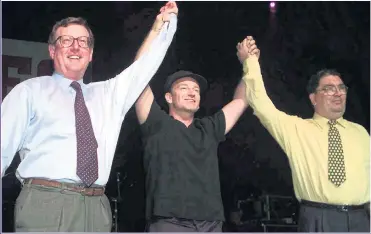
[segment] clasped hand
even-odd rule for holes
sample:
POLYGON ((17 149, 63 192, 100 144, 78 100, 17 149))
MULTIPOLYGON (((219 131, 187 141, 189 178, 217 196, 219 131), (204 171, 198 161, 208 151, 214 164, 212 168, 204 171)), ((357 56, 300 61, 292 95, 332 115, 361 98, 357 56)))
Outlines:
POLYGON ((152 27, 152 30, 157 32, 161 31, 162 28, 165 23, 170 21, 170 17, 171 13, 178 14, 178 9, 177 4, 173 1, 168 1, 165 6, 161 7, 160 12, 156 17, 156 19, 152 27))
POLYGON ((257 47, 255 41, 252 36, 247 36, 242 42, 238 43, 236 47, 237 49, 237 56, 240 62, 242 63, 248 58, 254 56, 258 58, 259 58, 260 54, 260 50, 257 47))

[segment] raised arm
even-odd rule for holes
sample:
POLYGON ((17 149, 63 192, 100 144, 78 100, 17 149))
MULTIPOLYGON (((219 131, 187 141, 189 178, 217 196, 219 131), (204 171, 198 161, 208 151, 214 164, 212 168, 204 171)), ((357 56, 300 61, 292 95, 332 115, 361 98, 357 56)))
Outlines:
POLYGON ((176 3, 170 0, 167 4, 160 9, 160 12, 156 17, 154 24, 153 24, 151 29, 148 34, 141 46, 137 52, 136 56, 134 61, 135 61, 144 54, 149 51, 150 47, 154 40, 159 34, 165 23, 166 22, 170 22, 171 17, 171 13, 172 14, 178 15, 178 9, 176 3))
MULTIPOLYGON (((139 50, 135 59, 137 59, 144 53, 149 50, 149 46, 155 37, 157 32, 163 27, 164 22, 169 21, 171 14, 178 14, 178 10, 177 6, 175 2, 168 2, 165 6, 160 9, 160 14, 156 16, 156 20, 153 26, 151 31, 147 37, 145 41, 139 50)), ((146 120, 149 114, 150 109, 152 104, 154 100, 154 96, 152 90, 148 84, 145 89, 140 96, 136 102, 135 105, 136 112, 139 124, 143 124, 146 120)))
POLYGON ((225 106, 222 109, 223 112, 225 116, 226 125, 225 134, 226 134, 231 130, 248 106, 248 103, 246 97, 246 93, 245 83, 241 80, 238 85, 235 91, 233 100, 225 106))
POLYGON ((154 100, 154 96, 150 86, 147 86, 143 92, 140 96, 135 104, 135 108, 139 124, 143 124, 147 119, 150 111, 151 106, 154 100))
POLYGON ((112 105, 115 105, 119 113, 125 113, 130 109, 156 72, 161 64, 171 43, 176 30, 177 20, 177 12, 176 3, 170 2, 167 6, 172 8, 176 7, 176 10, 168 11, 167 15, 164 14, 165 8, 162 8, 161 17, 157 16, 154 24, 138 52, 136 58, 137 60, 129 67, 114 78, 106 82, 106 89, 109 95, 107 101, 111 103, 113 99, 112 105))
POLYGON ((237 45, 237 55, 243 66, 244 75, 243 80, 246 86, 246 97, 249 104, 254 109, 254 115, 256 115, 262 124, 278 142, 285 152, 290 151, 291 145, 296 139, 297 125, 302 119, 296 116, 289 115, 281 111, 276 108, 267 94, 264 84, 258 59, 259 59, 260 52, 251 36, 250 36, 237 45))

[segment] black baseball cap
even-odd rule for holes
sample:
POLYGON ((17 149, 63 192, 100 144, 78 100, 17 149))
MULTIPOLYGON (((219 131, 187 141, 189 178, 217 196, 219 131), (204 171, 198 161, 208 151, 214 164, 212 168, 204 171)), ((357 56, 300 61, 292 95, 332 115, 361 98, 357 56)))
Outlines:
POLYGON ((200 88, 200 94, 204 92, 208 87, 208 83, 206 79, 202 76, 197 74, 195 74, 189 71, 180 70, 168 76, 166 80, 164 85, 164 89, 165 93, 170 92, 172 84, 177 80, 185 77, 189 77, 195 79, 198 84, 199 84, 200 88))

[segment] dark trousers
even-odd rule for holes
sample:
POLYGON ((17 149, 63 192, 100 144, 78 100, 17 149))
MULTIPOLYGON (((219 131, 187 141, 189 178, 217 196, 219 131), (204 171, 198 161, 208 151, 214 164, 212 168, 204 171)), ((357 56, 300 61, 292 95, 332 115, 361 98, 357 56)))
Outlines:
POLYGON ((313 205, 301 204, 299 216, 299 226, 298 231, 301 232, 370 232, 370 221, 368 211, 367 209, 350 209, 346 211, 344 210, 333 208, 322 207, 320 203, 309 202, 313 205))
POLYGON ((173 218, 159 217, 155 217, 150 221, 148 222, 146 230, 148 232, 222 232, 222 228, 223 222, 221 221, 203 221, 184 219, 173 218))
POLYGON ((112 218, 110 204, 108 199, 105 195, 101 196, 84 196, 78 193, 70 191, 62 190, 58 188, 45 187, 39 185, 25 184, 22 189, 20 194, 16 201, 15 214, 15 228, 16 232, 110 232, 112 225, 112 218))

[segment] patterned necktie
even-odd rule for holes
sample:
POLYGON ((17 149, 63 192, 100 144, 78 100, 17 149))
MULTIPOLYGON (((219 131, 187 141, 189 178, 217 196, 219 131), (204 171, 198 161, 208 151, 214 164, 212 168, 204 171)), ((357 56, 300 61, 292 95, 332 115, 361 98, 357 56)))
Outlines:
POLYGON ((337 122, 333 120, 330 120, 329 123, 330 126, 328 134, 328 144, 329 142, 328 151, 328 178, 335 186, 339 187, 346 179, 345 167, 343 149, 340 135, 338 130, 335 126, 337 122))
POLYGON ((76 95, 74 107, 75 111, 75 116, 77 147, 77 171, 76 173, 79 177, 88 187, 92 185, 98 178, 98 166, 97 151, 98 145, 94 134, 90 117, 88 110, 85 103, 80 84, 75 81, 71 83, 71 87, 75 89, 76 95))

